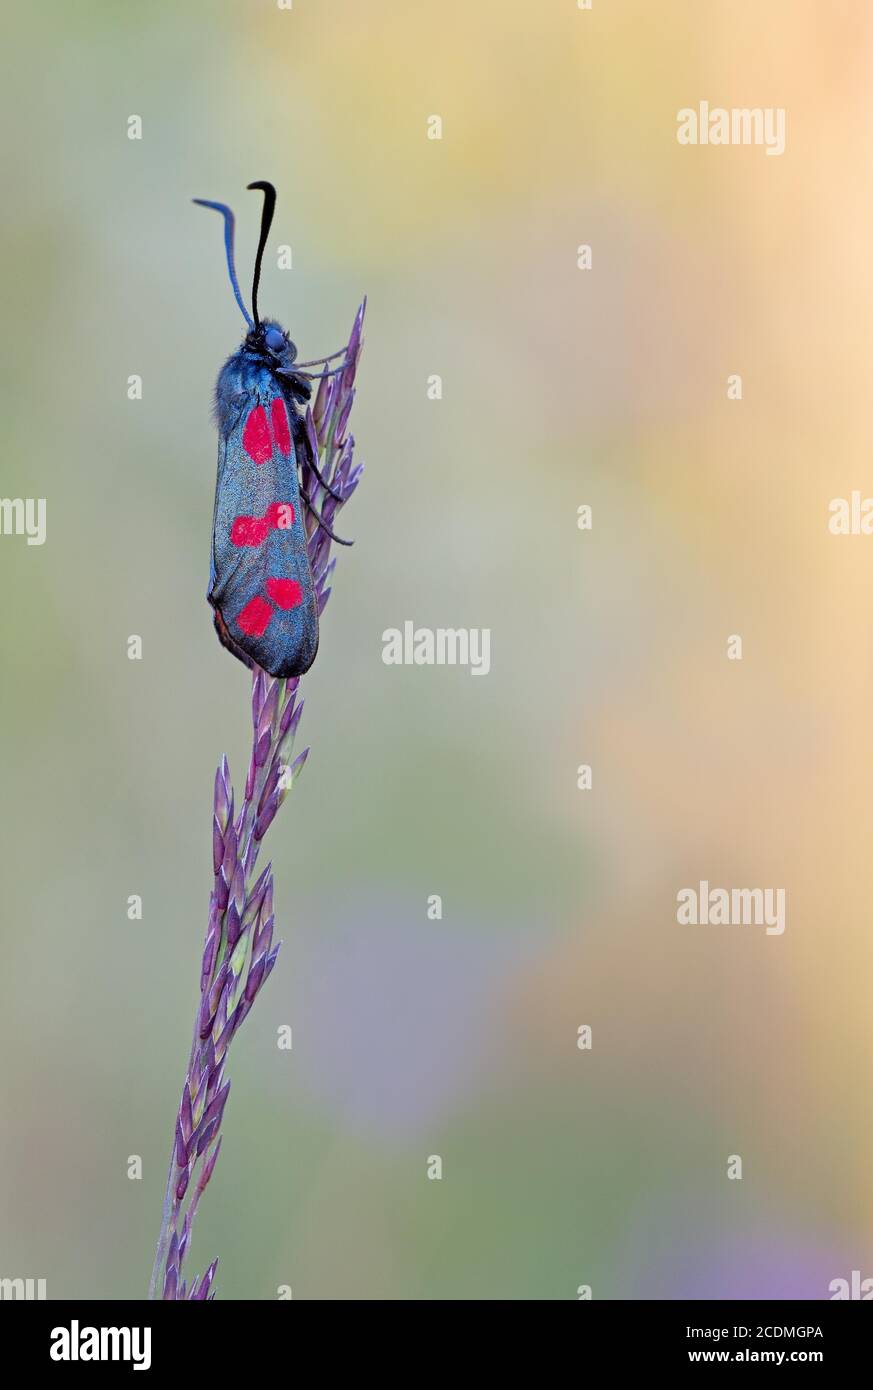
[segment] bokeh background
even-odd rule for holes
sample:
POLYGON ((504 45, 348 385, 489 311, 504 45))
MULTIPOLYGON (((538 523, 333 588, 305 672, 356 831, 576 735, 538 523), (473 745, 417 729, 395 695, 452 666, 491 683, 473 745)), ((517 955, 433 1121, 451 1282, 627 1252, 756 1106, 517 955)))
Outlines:
POLYGON ((197 1222, 191 1272, 219 1255, 218 1297, 349 1299, 572 1299, 588 1283, 595 1298, 827 1297, 832 1278, 873 1275, 873 933, 873 540, 828 534, 829 499, 872 494, 870 380, 873 357, 873 9, 864 1, 606 2, 580 12, 574 0, 293 0, 194 0, 124 5, 21 5, 9 14, 0 97, 4 127, 2 495, 47 498, 47 544, 1 537, 3 966, 0 978, 0 1275, 47 1278, 49 1297, 142 1298, 147 1285, 193 1012, 210 880, 210 787, 222 751, 240 777, 248 751, 248 675, 216 643, 205 599, 216 450, 209 393, 242 325, 225 277, 219 219, 190 205, 195 195, 236 205, 240 280, 248 281, 261 203, 244 185, 270 177, 280 193, 261 297, 310 358, 342 344, 363 293, 370 299, 353 427, 368 472, 343 520, 357 547, 342 553, 298 742, 313 746, 304 777, 269 833, 284 953, 234 1049, 223 1152, 197 1222), (383 666, 381 633, 404 622, 492 629, 492 673, 383 666), (788 929, 678 927, 675 892, 699 881, 787 888, 788 929), (677 145, 676 110, 710 105, 786 107, 786 152, 677 145), (279 1024, 293 1025, 293 1052, 276 1051, 279 1024), (727 400, 728 374, 743 375, 743 402, 727 400), (729 634, 743 636, 743 662, 726 660, 729 634), (595 509, 590 535, 575 525, 580 503, 595 509), (443 1181, 426 1180, 429 1154, 443 1156, 443 1181), (743 1156, 743 1181, 727 1181, 728 1155, 743 1156), (581 762, 593 765, 593 790, 576 790, 581 762), (293 271, 277 269, 279 243, 293 246, 293 271), (592 244, 592 271, 577 269, 578 244, 592 244), (131 633, 143 636, 143 661, 126 659, 131 633), (591 1052, 575 1047, 580 1024, 594 1028, 591 1052), (126 399, 132 373, 143 376, 143 401, 126 399), (426 398, 432 373, 444 377, 443 400, 426 398), (143 895, 143 921, 126 919, 133 893, 143 895), (432 893, 443 896, 443 921, 425 915, 432 893), (127 1179, 130 1154, 143 1157, 143 1180, 127 1179), (142 116, 143 140, 127 139, 129 115, 142 116), (431 114, 444 120, 443 140, 426 139, 431 114))

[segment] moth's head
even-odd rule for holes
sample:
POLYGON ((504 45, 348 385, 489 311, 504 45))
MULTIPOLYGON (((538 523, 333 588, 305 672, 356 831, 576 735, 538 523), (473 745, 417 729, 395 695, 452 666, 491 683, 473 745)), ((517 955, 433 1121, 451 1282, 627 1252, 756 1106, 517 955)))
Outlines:
POLYGON ((296 347, 280 324, 273 320, 261 320, 246 336, 246 347, 264 360, 265 364, 273 368, 290 367, 296 358, 297 352, 296 347))
POLYGON ((280 325, 273 320, 261 319, 258 310, 258 292, 263 254, 272 221, 276 198, 274 186, 266 181, 258 181, 248 185, 249 189, 263 191, 264 199, 260 235, 255 261, 251 293, 252 313, 247 309, 240 290, 236 274, 233 249, 234 237, 234 216, 229 206, 209 200, 195 198, 194 202, 217 211, 223 216, 225 227, 225 247, 228 271, 232 289, 248 328, 245 344, 246 351, 261 358, 267 366, 274 368, 290 367, 296 357, 296 348, 280 325))

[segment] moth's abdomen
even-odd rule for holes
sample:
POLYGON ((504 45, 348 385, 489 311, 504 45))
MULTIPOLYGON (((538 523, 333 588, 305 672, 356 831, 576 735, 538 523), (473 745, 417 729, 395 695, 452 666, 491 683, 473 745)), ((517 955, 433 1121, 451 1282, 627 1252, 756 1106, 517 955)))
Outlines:
POLYGON ((275 677, 301 676, 313 663, 318 647, 317 607, 302 516, 295 454, 286 404, 280 394, 266 398, 251 397, 219 450, 211 580, 208 598, 216 611, 216 627, 223 644, 249 666, 254 662, 275 677))

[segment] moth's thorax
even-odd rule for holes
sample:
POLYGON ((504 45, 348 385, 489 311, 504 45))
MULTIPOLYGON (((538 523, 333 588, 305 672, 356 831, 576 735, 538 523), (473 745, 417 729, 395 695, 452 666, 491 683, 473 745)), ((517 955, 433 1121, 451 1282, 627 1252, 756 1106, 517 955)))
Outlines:
POLYGON ((229 357, 221 370, 216 387, 216 412, 220 429, 226 431, 232 427, 247 399, 257 403, 275 395, 277 387, 283 390, 283 380, 277 373, 292 368, 296 355, 296 348, 279 325, 273 320, 264 320, 254 329, 250 331, 240 348, 229 357))

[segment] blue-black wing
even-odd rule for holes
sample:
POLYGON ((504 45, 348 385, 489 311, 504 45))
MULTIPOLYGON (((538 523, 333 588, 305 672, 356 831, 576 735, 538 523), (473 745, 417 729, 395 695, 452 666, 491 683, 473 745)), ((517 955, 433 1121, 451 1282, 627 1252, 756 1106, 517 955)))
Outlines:
POLYGON ((208 602, 214 607, 216 628, 222 643, 249 667, 254 663, 275 677, 301 676, 314 662, 318 644, 318 613, 303 521, 295 448, 286 402, 280 392, 267 389, 249 394, 233 425, 220 436, 208 602))

